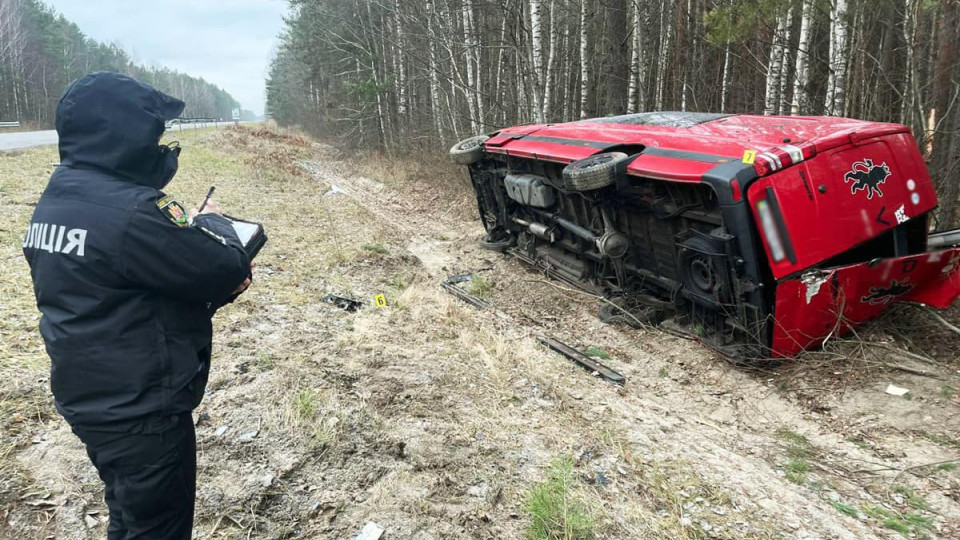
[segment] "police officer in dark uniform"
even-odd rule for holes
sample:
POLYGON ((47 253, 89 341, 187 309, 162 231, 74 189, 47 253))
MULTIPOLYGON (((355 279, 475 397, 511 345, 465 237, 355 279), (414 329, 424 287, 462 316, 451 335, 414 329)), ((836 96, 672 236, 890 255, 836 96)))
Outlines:
POLYGON ((105 486, 105 500, 109 509, 108 540, 189 539, 192 531, 196 470, 195 435, 191 412, 202 400, 211 360, 211 317, 218 308, 231 301, 250 284, 251 263, 229 221, 219 215, 215 202, 191 221, 181 205, 161 191, 176 174, 180 147, 159 145, 167 121, 180 116, 185 103, 130 78, 114 73, 93 73, 72 83, 58 104, 56 123, 61 160, 37 206, 23 244, 41 314, 40 330, 52 362, 51 381, 56 407, 83 443, 105 486))

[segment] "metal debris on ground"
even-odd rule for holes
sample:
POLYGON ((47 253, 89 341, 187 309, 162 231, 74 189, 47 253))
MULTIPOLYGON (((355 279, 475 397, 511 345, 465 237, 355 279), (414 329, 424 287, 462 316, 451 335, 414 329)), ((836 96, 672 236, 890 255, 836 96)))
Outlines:
POLYGON ((468 303, 480 309, 485 309, 491 306, 488 302, 471 294, 458 285, 472 281, 474 276, 470 273, 452 275, 448 279, 441 283, 441 287, 450 293, 463 301, 468 303))
POLYGON ((322 301, 340 308, 348 312, 355 312, 365 305, 361 301, 333 294, 327 294, 322 299, 322 301))
POLYGON ((612 382, 619 384, 625 384, 625 377, 618 372, 610 368, 593 358, 588 357, 584 353, 548 336, 540 336, 538 339, 540 343, 544 345, 548 348, 566 357, 588 370, 595 373, 612 382))
POLYGON ((379 540, 385 531, 381 526, 374 522, 368 522, 361 531, 358 536, 356 536, 354 540, 379 540))

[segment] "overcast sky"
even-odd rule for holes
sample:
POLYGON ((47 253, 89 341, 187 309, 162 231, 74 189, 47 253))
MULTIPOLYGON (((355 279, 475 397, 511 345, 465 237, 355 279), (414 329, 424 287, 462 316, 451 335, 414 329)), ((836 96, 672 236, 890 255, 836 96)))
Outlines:
POLYGON ((117 44, 129 53, 137 63, 166 67, 205 79, 227 90, 247 109, 262 115, 265 101, 265 79, 287 9, 287 0, 173 0, 151 1, 111 0, 47 0, 48 4, 77 24, 84 33, 99 41, 117 44))

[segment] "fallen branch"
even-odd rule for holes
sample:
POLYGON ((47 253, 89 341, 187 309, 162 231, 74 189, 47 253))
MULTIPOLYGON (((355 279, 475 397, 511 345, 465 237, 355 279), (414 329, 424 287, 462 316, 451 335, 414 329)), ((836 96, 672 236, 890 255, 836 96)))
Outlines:
POLYGON ((885 471, 898 471, 891 482, 895 482, 897 478, 904 473, 916 470, 921 469, 960 462, 960 459, 956 458, 953 459, 928 463, 903 468, 891 467, 884 467, 873 469, 863 469, 852 471, 853 474, 863 474, 861 473, 873 474, 885 471))
POLYGON ((932 317, 943 325, 947 329, 956 334, 960 335, 960 328, 952 324, 931 308, 925 304, 911 302, 907 302, 907 304, 918 308, 927 313, 932 317))
POLYGON ((887 368, 900 371, 919 376, 931 378, 939 380, 943 380, 943 378, 937 375, 923 370, 912 368, 898 364, 884 363, 882 365, 887 368))
POLYGON ((911 352, 904 349, 881 342, 862 342, 868 345, 886 349, 895 352, 924 363, 938 365, 937 361, 929 357, 916 353, 911 352))
POLYGON ((937 467, 943 465, 949 464, 960 463, 960 459, 955 458, 953 459, 919 465, 908 467, 901 470, 897 473, 891 481, 891 483, 895 482, 901 474, 915 470, 928 468, 931 467, 937 467))
POLYGON ((222 514, 218 519, 209 534, 210 537, 213 538, 218 529, 226 514, 222 514))

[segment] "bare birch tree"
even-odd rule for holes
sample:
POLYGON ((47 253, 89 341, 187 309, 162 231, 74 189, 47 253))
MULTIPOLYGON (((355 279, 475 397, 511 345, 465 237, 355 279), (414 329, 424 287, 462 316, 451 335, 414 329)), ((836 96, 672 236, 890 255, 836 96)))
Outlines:
MULTIPOLYGON (((501 126, 648 110, 710 111, 779 114, 845 114, 882 121, 903 120, 915 130, 936 176, 946 177, 960 169, 953 152, 960 134, 953 111, 960 103, 953 42, 957 0, 813 0, 466 0, 298 0, 272 70, 268 100, 271 115, 285 123, 297 123, 312 131, 334 134, 354 144, 423 149, 436 148, 473 133, 488 132, 501 126)), ((11 101, 33 110, 56 92, 48 85, 18 85, 17 67, 7 53, 0 67, 0 107, 11 101)), ((43 74, 57 65, 33 60, 42 52, 27 41, 19 54, 28 70, 43 74)), ((5 5, 37 0, 5 0, 5 5)))
POLYGON ((779 13, 776 18, 777 24, 770 49, 766 77, 766 86, 764 114, 769 115, 778 114, 781 100, 782 81, 784 77, 784 54, 786 29, 791 13, 788 9, 779 13))
POLYGON ((587 107, 588 101, 588 93, 590 85, 589 76, 589 63, 588 50, 589 52, 588 3, 591 0, 580 0, 580 17, 579 21, 580 31, 580 53, 579 57, 580 63, 580 103, 579 114, 580 118, 588 118, 588 113, 587 107))
POLYGON ((664 95, 667 81, 666 72, 670 50, 672 27, 671 17, 672 11, 672 0, 661 0, 660 21, 660 43, 656 73, 657 79, 657 87, 655 103, 655 111, 663 110, 664 104, 664 95))
POLYGON ((807 87, 809 83, 809 56, 811 48, 811 40, 812 36, 811 25, 813 18, 813 9, 812 0, 801 0, 801 23, 798 48, 796 55, 793 94, 791 106, 791 114, 797 115, 807 111, 807 87))
POLYGON ((830 20, 829 71, 825 104, 825 109, 828 114, 842 116, 845 112, 845 93, 847 62, 847 0, 833 0, 830 20))
POLYGON ((539 123, 543 123, 545 105, 543 96, 544 82, 543 64, 544 65, 542 46, 541 0, 529 0, 529 15, 531 27, 530 42, 532 76, 530 77, 533 87, 535 120, 539 123))

